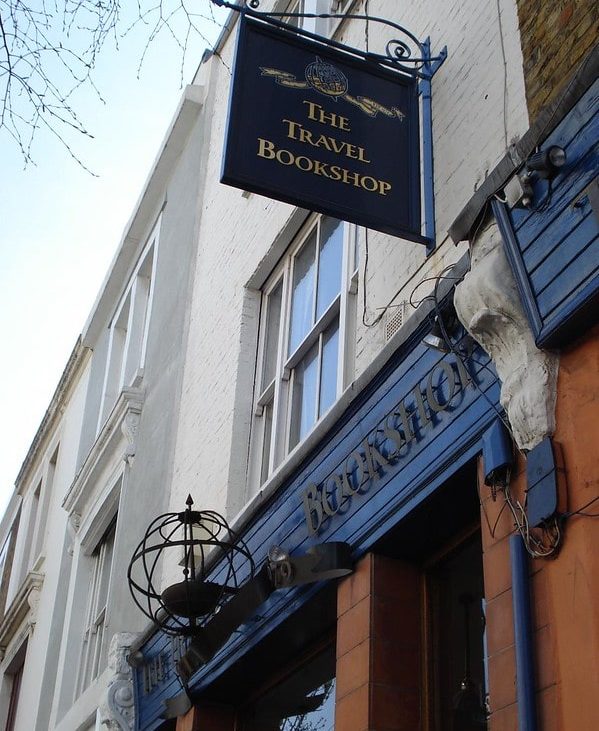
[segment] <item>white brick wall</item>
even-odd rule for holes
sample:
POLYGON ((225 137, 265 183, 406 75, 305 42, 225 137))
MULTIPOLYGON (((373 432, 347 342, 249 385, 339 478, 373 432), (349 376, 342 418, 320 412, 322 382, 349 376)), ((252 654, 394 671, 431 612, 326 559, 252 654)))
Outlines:
MULTIPOLYGON (((245 289, 250 277, 259 280, 268 274, 260 264, 272 251, 273 243, 294 209, 257 195, 242 196, 241 192, 218 183, 225 127, 234 40, 233 33, 222 50, 222 61, 214 56, 200 72, 210 78, 212 105, 209 149, 202 166, 206 179, 199 236, 199 251, 185 367, 171 506, 180 508, 189 491, 197 498, 198 506, 224 511, 231 518, 245 501, 245 478, 251 410, 259 298, 245 289)), ((372 322, 388 303, 406 301, 414 287, 424 278, 438 273, 465 252, 465 245, 455 248, 446 235, 447 228, 487 173, 505 153, 504 120, 508 142, 528 127, 515 3, 508 0, 473 0, 447 1, 370 0, 369 14, 395 19, 421 38, 431 35, 433 52, 447 44, 448 58, 433 80, 433 124, 435 167, 437 251, 427 260, 424 247, 370 231, 365 321, 372 322), (499 31, 498 7, 500 12, 507 65, 503 61, 499 31)), ((362 326, 364 266, 364 234, 360 241, 361 270, 356 341, 356 373, 361 373, 384 344, 384 316, 375 328, 362 326)), ((369 23, 370 50, 382 50, 394 31, 369 23)), ((364 48, 365 23, 354 22, 342 30, 343 41, 364 48)), ((417 291, 418 299, 431 290, 428 284, 417 291)))

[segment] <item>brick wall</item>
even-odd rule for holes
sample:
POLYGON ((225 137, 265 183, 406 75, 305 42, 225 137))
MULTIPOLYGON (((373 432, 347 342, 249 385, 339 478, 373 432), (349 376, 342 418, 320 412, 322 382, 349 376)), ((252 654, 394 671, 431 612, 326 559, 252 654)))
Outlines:
MULTIPOLYGON (((546 731, 589 730, 599 728, 599 709, 594 699, 599 668, 599 528, 594 517, 574 516, 565 522, 562 548, 556 560, 530 560, 531 595, 536 671, 537 704, 540 728, 546 731)), ((596 416, 599 387, 599 328, 595 328, 585 339, 561 355, 556 413, 557 425, 554 440, 561 446, 565 468, 564 493, 561 497, 564 511, 577 511, 599 494, 599 479, 596 468, 599 433, 596 416)), ((514 522, 501 497, 494 502, 487 489, 481 485, 483 502, 482 527, 487 618, 491 708, 490 731, 513 731, 517 726, 516 683, 509 544, 514 522)), ((521 458, 512 480, 512 494, 523 502, 525 497, 526 479, 526 462, 521 458)), ((586 511, 596 515, 599 511, 596 503, 586 511)))
POLYGON ((535 119, 540 109, 559 94, 563 90, 571 76, 586 54, 596 43, 599 36, 599 4, 591 0, 517 0, 524 65, 526 95, 531 123, 535 119))

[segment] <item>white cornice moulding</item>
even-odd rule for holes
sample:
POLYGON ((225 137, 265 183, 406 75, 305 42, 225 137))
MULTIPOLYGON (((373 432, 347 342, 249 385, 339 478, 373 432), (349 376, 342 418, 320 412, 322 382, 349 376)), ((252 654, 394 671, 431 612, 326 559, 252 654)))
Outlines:
POLYGON ((46 446, 46 442, 55 432, 53 431, 65 411, 72 393, 73 387, 92 353, 88 348, 83 347, 79 336, 71 353, 53 395, 15 480, 15 491, 21 490, 37 461, 40 454, 46 446))
POLYGON ((30 626, 34 625, 37 619, 37 609, 39 601, 39 595, 44 579, 44 574, 29 572, 15 597, 8 608, 0 626, 0 654, 4 654, 10 642, 26 618, 30 626))
POLYGON ((144 393, 141 389, 127 389, 122 391, 115 405, 75 478, 64 499, 62 506, 69 514, 76 513, 84 515, 83 507, 93 491, 96 477, 113 455, 118 444, 124 440, 126 444, 123 450, 122 458, 127 460, 135 453, 135 443, 136 427, 142 409, 144 393))

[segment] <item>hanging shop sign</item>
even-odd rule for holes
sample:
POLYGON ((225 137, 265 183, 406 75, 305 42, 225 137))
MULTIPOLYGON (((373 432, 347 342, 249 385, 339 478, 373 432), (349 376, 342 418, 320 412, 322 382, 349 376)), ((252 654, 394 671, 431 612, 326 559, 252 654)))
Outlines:
POLYGON ((221 182, 420 243, 428 243, 421 234, 421 219, 418 101, 416 79, 252 18, 242 17, 235 62, 221 182))
POLYGON ((413 442, 421 440, 438 422, 437 415, 451 407, 453 399, 472 383, 472 379, 463 361, 459 357, 453 363, 443 360, 437 363, 429 373, 424 383, 418 383, 348 455, 338 467, 321 482, 308 484, 302 492, 304 515, 309 535, 316 535, 324 523, 349 507, 351 500, 366 495, 373 484, 395 465, 408 456, 413 442))

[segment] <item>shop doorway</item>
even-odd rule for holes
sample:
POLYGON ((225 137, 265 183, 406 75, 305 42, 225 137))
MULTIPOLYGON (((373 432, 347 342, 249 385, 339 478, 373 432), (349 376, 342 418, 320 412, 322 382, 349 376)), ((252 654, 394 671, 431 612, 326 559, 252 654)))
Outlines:
POLYGON ((486 693, 485 610, 481 543, 479 530, 468 539, 449 549, 426 566, 424 577, 425 587, 425 680, 428 699, 428 731, 487 731, 486 693))

